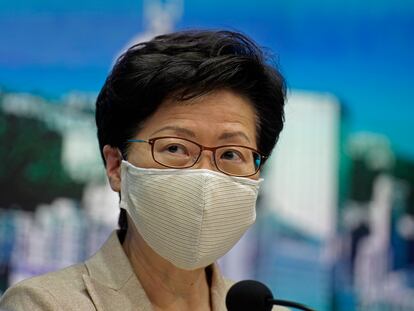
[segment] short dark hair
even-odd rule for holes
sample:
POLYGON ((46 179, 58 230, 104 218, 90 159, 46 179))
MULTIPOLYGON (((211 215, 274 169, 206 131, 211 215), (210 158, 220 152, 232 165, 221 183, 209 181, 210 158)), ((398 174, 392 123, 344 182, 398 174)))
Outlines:
POLYGON ((183 101, 221 89, 229 89, 246 98, 253 104, 258 118, 257 127, 258 151, 269 156, 276 143, 284 123, 284 104, 286 93, 285 81, 275 65, 271 63, 272 59, 248 37, 238 32, 230 31, 191 30, 157 36, 152 40, 134 45, 120 56, 106 80, 98 96, 96 104, 96 121, 100 151, 105 164, 102 148, 106 145, 119 148, 125 157, 128 145, 127 140, 133 137, 147 118, 152 115, 164 100, 172 97, 178 101, 183 101))
POLYGON ((244 96, 252 102, 258 116, 257 132, 258 150, 265 155, 269 155, 276 143, 283 126, 284 116, 283 110, 286 93, 285 81, 277 69, 269 63, 266 55, 256 44, 243 34, 231 31, 182 31, 155 37, 150 41, 137 44, 128 49, 117 61, 105 82, 98 96, 96 104, 96 121, 98 132, 99 147, 102 155, 103 148, 106 144, 120 149, 122 153, 126 152, 127 140, 134 136, 142 123, 152 114, 166 98, 173 96, 178 100, 184 101, 220 89, 229 89, 244 96))

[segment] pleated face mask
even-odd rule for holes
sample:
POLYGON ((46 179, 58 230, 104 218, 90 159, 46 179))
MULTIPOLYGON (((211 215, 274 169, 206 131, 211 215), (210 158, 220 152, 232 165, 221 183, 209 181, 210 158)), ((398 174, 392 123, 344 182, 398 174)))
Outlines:
POLYGON ((204 169, 145 169, 136 167, 123 160, 121 167, 121 207, 126 209, 143 239, 154 251, 165 259, 181 269, 191 270, 208 266, 229 251, 245 232, 254 223, 256 216, 255 207, 260 181, 247 178, 228 176, 224 174, 204 169))

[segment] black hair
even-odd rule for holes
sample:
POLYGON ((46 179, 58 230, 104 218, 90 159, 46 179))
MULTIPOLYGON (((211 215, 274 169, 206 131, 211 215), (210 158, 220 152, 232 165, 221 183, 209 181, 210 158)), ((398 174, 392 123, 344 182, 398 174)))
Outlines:
POLYGON ((125 157, 128 145, 127 140, 133 137, 147 118, 153 114, 164 100, 171 98, 181 102, 222 89, 229 89, 246 98, 253 104, 257 117, 257 133, 258 151, 269 156, 276 143, 284 123, 284 105, 286 93, 286 85, 284 79, 268 55, 245 35, 232 31, 217 31, 193 30, 179 32, 158 36, 147 42, 140 43, 133 46, 120 56, 106 80, 98 96, 96 104, 96 121, 98 132, 99 146, 103 160, 103 146, 108 145, 118 148, 125 157))

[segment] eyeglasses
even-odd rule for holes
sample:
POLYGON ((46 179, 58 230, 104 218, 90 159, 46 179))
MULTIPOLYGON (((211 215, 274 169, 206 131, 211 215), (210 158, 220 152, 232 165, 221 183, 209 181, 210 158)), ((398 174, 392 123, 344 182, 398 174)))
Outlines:
POLYGON ((195 165, 199 159, 203 150, 208 150, 212 152, 215 165, 219 171, 225 174, 233 176, 246 177, 251 176, 257 173, 261 167, 266 157, 261 154, 256 150, 247 146, 235 145, 225 145, 214 147, 208 147, 187 139, 183 138, 167 136, 150 138, 149 140, 131 139, 127 142, 147 143, 151 145, 151 150, 152 156, 155 162, 165 167, 182 169, 191 167, 195 165))

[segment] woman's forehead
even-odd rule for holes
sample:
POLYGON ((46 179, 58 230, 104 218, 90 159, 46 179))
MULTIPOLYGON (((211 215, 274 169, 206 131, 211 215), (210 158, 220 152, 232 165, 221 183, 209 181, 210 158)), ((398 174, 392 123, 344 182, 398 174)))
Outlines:
POLYGON ((209 133, 216 137, 223 139, 232 138, 236 136, 244 136, 248 142, 250 140, 255 141, 256 131, 256 114, 252 104, 242 96, 230 91, 222 90, 192 99, 190 103, 184 102, 184 104, 175 100, 167 100, 159 106, 156 112, 145 121, 139 135, 144 133, 148 136, 158 135, 164 133, 175 133, 191 138, 195 138, 209 133))

